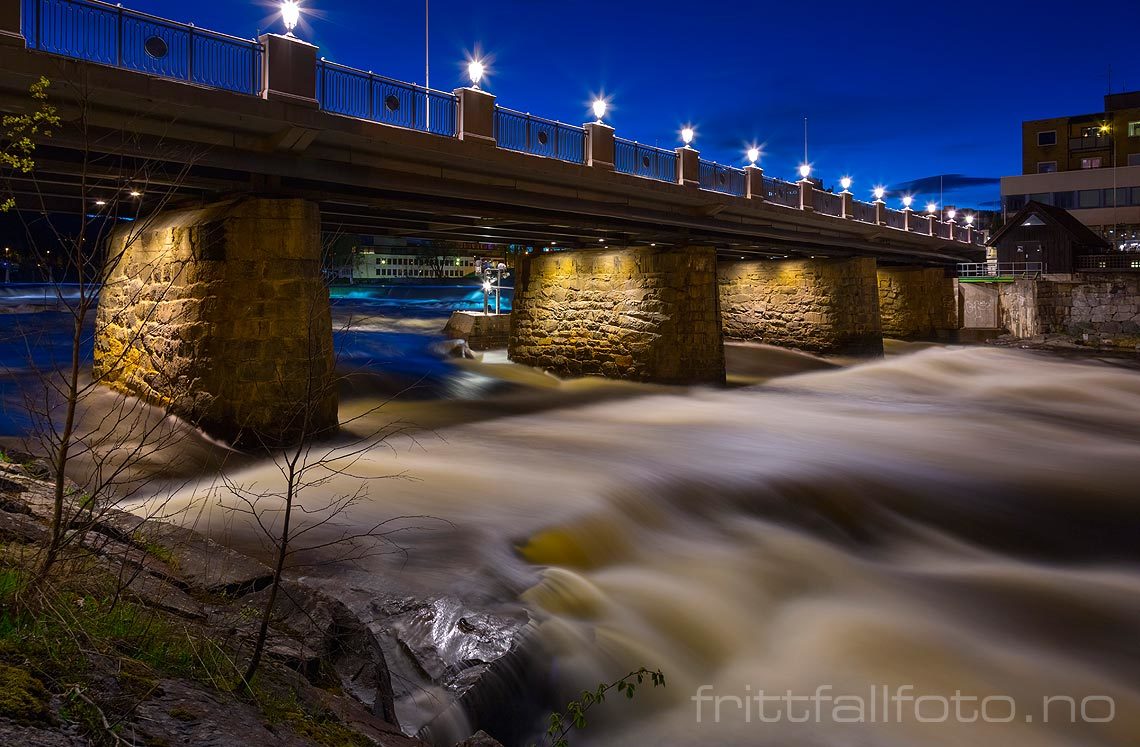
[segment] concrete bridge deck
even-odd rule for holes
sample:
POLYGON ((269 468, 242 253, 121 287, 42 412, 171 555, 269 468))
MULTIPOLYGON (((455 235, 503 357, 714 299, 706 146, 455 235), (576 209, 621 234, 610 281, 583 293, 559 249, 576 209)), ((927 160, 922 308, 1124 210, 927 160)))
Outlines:
MULTIPOLYGON (((167 22, 135 19, 159 52, 201 39, 237 49, 246 68, 207 86, 185 69, 156 76, 139 49, 119 31, 112 48, 48 51, 37 21, 30 49, 23 9, 51 4, 111 15, 132 12, 92 0, 0 0, 0 112, 27 111, 30 84, 45 76, 64 125, 36 148, 34 173, 6 175, 20 211, 132 218, 118 224, 109 241, 97 327, 95 371, 102 382, 146 398, 229 440, 259 445, 286 442, 335 427, 337 408, 328 294, 321 281, 321 233, 364 233, 522 245, 508 348, 511 359, 564 375, 591 375, 682 384, 724 382, 724 338, 755 340, 827 353, 881 355, 883 333, 928 337, 957 326, 956 291, 946 268, 982 257, 974 230, 820 191, 810 182, 774 182, 758 168, 734 169, 702 161, 695 149, 641 149, 598 122, 579 128, 543 121, 534 126, 569 137, 578 152, 544 158, 530 142, 500 142, 504 124, 534 121, 497 107, 492 94, 468 87, 446 95, 387 81, 405 102, 439 103, 455 117, 430 127, 405 127, 330 111, 323 78, 333 70, 310 44, 274 34, 242 41, 167 22), (630 149, 659 166, 646 177, 629 160, 630 149)), ((374 75, 337 67, 336 72, 375 89, 374 75)))
MULTIPOLYGON (((12 30, 0 52, 0 111, 18 111, 27 105, 27 86, 41 75, 53 81, 51 96, 70 125, 83 118, 85 131, 68 125, 37 156, 37 180, 52 183, 46 207, 73 210, 81 192, 76 167, 88 153, 87 196, 122 189, 125 176, 190 197, 248 194, 296 197, 318 202, 326 230, 534 245, 586 246, 700 243, 715 246, 727 254, 873 256, 948 264, 978 257, 978 234, 934 221, 931 229, 947 238, 770 202, 764 195, 738 196, 699 188, 697 152, 678 148, 678 175, 673 183, 618 172, 613 167, 613 130, 586 125, 588 163, 573 163, 495 147, 495 97, 473 89, 458 90, 455 138, 322 111, 317 101, 316 48, 293 39, 268 35, 259 41, 266 60, 258 96, 230 91, 29 49, 18 34, 23 25, 12 30)), ((908 220, 930 226, 929 218, 912 213, 908 220)), ((862 217, 873 219, 874 207, 863 203, 862 217)), ((817 202, 835 203, 839 196, 820 194, 817 202)), ((811 205, 811 183, 799 185, 811 205)), ((27 184, 25 202, 33 201, 34 186, 27 184)), ((21 0, 1 0, 0 5, 21 7, 21 0)), ((761 185, 761 174, 745 174, 761 185)))

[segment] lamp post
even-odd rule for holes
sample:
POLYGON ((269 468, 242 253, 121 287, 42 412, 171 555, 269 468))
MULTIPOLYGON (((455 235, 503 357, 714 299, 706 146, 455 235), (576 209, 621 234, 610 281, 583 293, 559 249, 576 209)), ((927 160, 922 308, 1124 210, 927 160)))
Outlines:
POLYGON ((691 148, 691 145, 695 137, 695 129, 691 126, 686 126, 681 129, 680 135, 685 148, 691 148))

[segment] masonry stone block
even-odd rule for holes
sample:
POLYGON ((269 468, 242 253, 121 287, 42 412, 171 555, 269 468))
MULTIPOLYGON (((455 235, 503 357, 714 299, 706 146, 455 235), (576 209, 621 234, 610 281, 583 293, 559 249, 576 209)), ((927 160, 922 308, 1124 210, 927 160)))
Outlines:
POLYGON ((273 446, 329 431, 337 426, 337 396, 333 380, 332 331, 328 292, 321 278, 320 216, 316 204, 290 199, 236 199, 190 209, 173 210, 119 228, 109 239, 106 279, 99 299, 93 373, 99 382, 147 400, 191 422, 215 436, 245 447, 273 446), (277 272, 284 257, 290 273, 277 272))
POLYGON ((717 312, 716 251, 708 247, 655 248, 639 247, 600 251, 590 250, 557 252, 522 258, 517 269, 508 352, 513 361, 545 369, 561 376, 594 376, 670 384, 721 383, 725 381, 723 341, 717 312))
POLYGON ((936 339, 957 328, 957 319, 954 281, 940 268, 914 267, 880 267, 877 272, 880 312, 884 336, 904 340, 936 339))
POLYGON ((879 306, 875 259, 866 258, 850 259, 760 260, 722 263, 718 271, 720 305, 724 336, 729 339, 754 341, 825 354, 882 355, 883 337, 879 306))

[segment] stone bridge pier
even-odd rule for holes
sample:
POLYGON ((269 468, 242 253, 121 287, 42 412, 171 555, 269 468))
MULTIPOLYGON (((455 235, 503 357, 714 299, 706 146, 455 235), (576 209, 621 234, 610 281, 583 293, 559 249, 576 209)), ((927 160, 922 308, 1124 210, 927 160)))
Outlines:
POLYGON ((904 340, 934 340, 951 338, 959 327, 956 279, 949 277, 944 269, 935 267, 879 266, 877 272, 880 314, 884 336, 904 340))
POLYGON ((337 427, 337 394, 334 386, 332 332, 328 292, 321 278, 320 214, 317 205, 302 200, 241 198, 189 209, 174 209, 118 228, 109 240, 105 282, 99 299, 93 375, 104 384, 149 401, 227 441, 249 447, 281 446, 337 427))
POLYGON ((718 307, 715 249, 707 247, 636 248, 566 251, 528 256, 521 260, 517 271, 508 352, 511 360, 566 376, 594 375, 620 379, 671 384, 725 383, 724 349, 718 307))
POLYGON ((875 356, 883 354, 883 335, 875 260, 871 258, 847 259, 766 259, 723 262, 717 271, 724 338, 752 341, 824 354, 859 355, 875 356))

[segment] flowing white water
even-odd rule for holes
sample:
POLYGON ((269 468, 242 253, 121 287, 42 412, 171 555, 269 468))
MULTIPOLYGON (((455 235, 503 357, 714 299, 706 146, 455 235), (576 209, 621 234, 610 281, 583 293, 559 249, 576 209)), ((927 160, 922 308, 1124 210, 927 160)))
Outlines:
MULTIPOLYGON (((400 539, 406 551, 312 572, 333 591, 358 598, 395 588, 411 594, 452 596, 474 607, 502 613, 524 607, 533 618, 533 641, 548 665, 538 676, 553 705, 638 666, 663 670, 668 687, 605 706, 574 744, 603 745, 1072 745, 1135 745, 1140 737, 1140 506, 1140 373, 1109 365, 1072 362, 999 349, 936 349, 850 368, 805 373, 738 390, 682 390, 598 382, 559 383, 507 365, 471 364, 465 375, 473 382, 504 378, 541 385, 478 403, 425 403, 384 408, 352 425, 363 434, 397 417, 427 423, 462 423, 371 451, 351 470, 355 476, 409 475, 415 480, 379 480, 339 526, 365 526, 396 515, 430 515, 451 523, 420 522, 400 539), (744 704, 761 693, 793 700, 744 704), (924 699, 883 704, 883 688, 891 695, 924 699)), ((202 509, 202 522, 237 544, 250 544, 249 530, 224 512, 202 509)), ((271 485, 279 478, 271 466, 259 463, 231 476, 237 482, 271 485)), ((352 493, 359 479, 330 473, 323 494, 352 493)), ((346 402, 343 413, 365 412, 370 401, 346 402)), ((202 492, 187 489, 181 500, 190 504, 202 492)), ((744 372, 760 380, 762 366, 744 372)), ((519 720, 535 714, 519 706, 519 720)))

